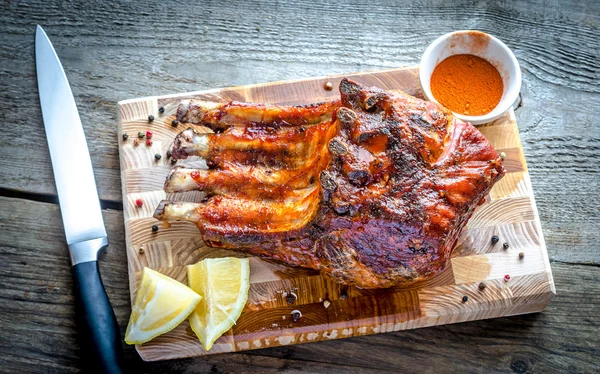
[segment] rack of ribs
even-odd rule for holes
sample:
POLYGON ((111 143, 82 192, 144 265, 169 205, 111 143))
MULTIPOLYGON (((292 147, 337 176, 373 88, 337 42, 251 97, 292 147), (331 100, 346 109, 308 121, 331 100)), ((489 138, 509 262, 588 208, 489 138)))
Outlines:
POLYGON ((172 156, 179 159, 195 156, 204 157, 209 168, 205 170, 175 167, 165 181, 165 190, 169 192, 204 190, 209 198, 197 203, 162 201, 156 210, 154 217, 163 221, 186 220, 195 222, 207 245, 241 250, 290 265, 316 269, 338 282, 364 288, 382 288, 410 284, 430 278, 446 266, 459 236, 475 209, 505 172, 500 157, 487 140, 474 126, 458 119, 437 104, 421 100, 401 92, 388 92, 344 79, 340 83, 341 100, 304 106, 281 106, 234 102, 218 104, 185 100, 178 108, 177 116, 180 121, 202 125, 212 129, 214 133, 200 134, 190 128, 178 134, 174 141, 172 156))

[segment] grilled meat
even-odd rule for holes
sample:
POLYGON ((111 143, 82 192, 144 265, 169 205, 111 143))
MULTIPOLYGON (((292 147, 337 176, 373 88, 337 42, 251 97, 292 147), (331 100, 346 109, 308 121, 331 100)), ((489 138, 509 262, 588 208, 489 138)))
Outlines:
POLYGON ((215 130, 215 134, 198 134, 190 129, 178 135, 171 154, 181 159, 194 154, 208 159, 209 170, 175 168, 164 185, 169 193, 202 188, 210 197, 205 203, 161 202, 155 213, 156 218, 164 220, 189 220, 196 223, 208 245, 242 250, 291 265, 316 269, 340 282, 364 288, 380 288, 412 283, 429 278, 445 267, 460 233, 478 204, 505 172, 500 157, 481 133, 469 123, 463 122, 436 104, 401 93, 392 93, 344 79, 340 85, 341 101, 298 107, 289 107, 242 103, 210 104, 185 100, 178 109, 179 120, 202 124, 215 130))

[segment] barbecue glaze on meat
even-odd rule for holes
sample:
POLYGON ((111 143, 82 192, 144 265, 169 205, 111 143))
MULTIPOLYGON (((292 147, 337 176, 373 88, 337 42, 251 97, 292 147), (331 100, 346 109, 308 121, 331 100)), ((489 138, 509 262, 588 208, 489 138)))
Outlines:
POLYGON ((156 218, 164 220, 189 220, 196 223, 208 245, 242 250, 291 265, 317 269, 339 282, 365 288, 381 288, 412 283, 429 278, 445 267, 460 233, 478 204, 505 172, 500 157, 481 133, 473 126, 454 117, 435 103, 424 101, 405 94, 364 87, 345 78, 340 84, 341 101, 297 107, 288 107, 238 103, 212 105, 185 100, 177 110, 180 121, 201 124, 215 130, 215 134, 199 134, 190 129, 176 136, 172 153, 176 159, 196 155, 207 159, 208 170, 174 168, 167 179, 165 189, 171 193, 202 188, 211 197, 201 203, 161 202, 155 213, 156 218))

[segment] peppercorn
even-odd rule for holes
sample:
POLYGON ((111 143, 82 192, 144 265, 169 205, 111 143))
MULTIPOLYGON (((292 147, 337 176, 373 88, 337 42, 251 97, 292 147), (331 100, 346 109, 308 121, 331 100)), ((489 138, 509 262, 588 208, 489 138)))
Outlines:
POLYGON ((151 139, 153 134, 152 131, 146 131, 146 133, 145 134, 147 139, 151 139))
POLYGON ((122 136, 123 140, 125 140, 125 142, 128 138, 129 137, 127 133, 123 133, 122 136))
POLYGON ((324 85, 324 89, 327 91, 331 91, 333 88, 333 84, 330 82, 326 82, 324 85))
POLYGON ((155 158, 156 160, 160 160, 161 159, 161 155, 157 153, 156 155, 155 153, 155 158))
POLYGON ((519 255, 519 259, 522 259, 520 260, 524 259, 524 252, 520 252, 519 255))
POLYGON ((300 318, 302 316, 300 311, 296 310, 295 310, 291 313, 292 315, 292 320, 293 322, 297 322, 300 318))
POLYGON ((148 118, 148 122, 152 122, 154 121, 154 117, 153 115, 149 115, 148 118))
POLYGON ((179 123, 179 121, 175 119, 171 121, 173 122, 171 123, 173 127, 176 127, 179 123))
POLYGON ((509 247, 509 244, 508 243, 504 243, 503 246, 503 247, 506 251, 509 247))
POLYGON ((468 301, 468 296, 464 295, 462 298, 462 302, 465 303, 468 301))
POLYGON ((139 144, 139 139, 135 138, 137 139, 134 139, 133 145, 137 147, 139 144))
POLYGON ((146 135, 145 134, 143 131, 139 131, 138 133, 138 137, 141 138, 142 138, 146 135))
POLYGON ((141 207, 143 206, 143 202, 142 199, 136 199, 135 202, 136 206, 141 207))
POLYGON ((507 282, 511 279, 510 275, 508 274, 507 273, 504 277, 504 281, 507 282))
POLYGON ((479 290, 482 290, 483 291, 487 286, 484 282, 480 282, 478 286, 479 290))
POLYGON ((158 111, 160 112, 158 113, 162 113, 160 114, 164 113, 165 109, 162 105, 161 107, 159 107, 158 111))
POLYGON ((177 160, 175 159, 171 159, 171 164, 176 164, 177 160))
POLYGON ((151 229, 152 229, 153 232, 157 232, 159 228, 158 227, 157 225, 153 225, 151 229))
POLYGON ((145 248, 141 247, 140 246, 139 251, 140 254, 144 254, 144 249, 145 248))
POLYGON ((287 292, 286 300, 288 304, 292 304, 296 301, 297 297, 294 292, 289 292, 288 294, 287 292))
POLYGON ((172 154, 171 151, 172 150, 167 150, 166 155, 167 158, 170 158, 172 154))
POLYGON ((502 160, 503 160, 507 157, 506 156, 505 152, 500 152, 500 153, 499 155, 502 160))
POLYGON ((148 146, 152 146, 153 143, 151 139, 147 139, 146 141, 146 145, 148 146))
POLYGON ((495 244, 499 242, 499 237, 497 235, 493 235, 491 240, 492 244, 495 244))

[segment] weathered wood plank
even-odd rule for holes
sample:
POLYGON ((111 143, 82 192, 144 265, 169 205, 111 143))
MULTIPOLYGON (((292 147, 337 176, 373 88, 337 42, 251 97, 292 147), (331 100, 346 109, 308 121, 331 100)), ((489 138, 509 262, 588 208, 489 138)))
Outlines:
MULTIPOLYGON (((274 348, 244 353, 226 354, 184 360, 147 363, 141 361, 132 347, 124 346, 127 365, 133 372, 158 373, 171 370, 181 372, 277 372, 320 373, 434 372, 441 367, 450 367, 459 372, 524 371, 571 371, 592 372, 600 370, 596 358, 600 353, 600 298, 596 287, 600 280, 600 267, 553 263, 552 268, 558 294, 543 313, 346 339, 333 341, 274 348)), ((75 372, 81 369, 80 355, 74 318, 71 275, 58 207, 52 204, 0 197, 0 280, 0 317, 3 325, 0 330, 1 364, 4 372, 75 372)), ((123 335, 130 311, 122 212, 106 210, 104 216, 111 244, 99 265, 123 335)))

